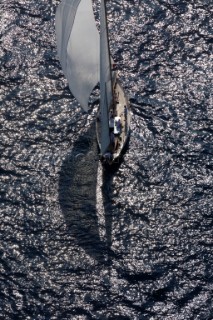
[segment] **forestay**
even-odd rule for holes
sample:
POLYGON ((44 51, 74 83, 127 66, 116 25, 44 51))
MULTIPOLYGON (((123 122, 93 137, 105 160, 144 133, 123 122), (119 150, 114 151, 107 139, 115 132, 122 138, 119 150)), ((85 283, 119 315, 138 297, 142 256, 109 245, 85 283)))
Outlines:
POLYGON ((106 151, 110 143, 109 130, 109 107, 112 102, 112 92, 111 71, 110 56, 108 38, 106 15, 105 1, 101 0, 100 23, 100 93, 101 95, 100 100, 101 122, 101 152, 103 155, 106 151))
POLYGON ((88 109, 88 100, 92 90, 98 82, 100 78, 100 37, 97 29, 95 23, 91 0, 63 0, 58 7, 56 13, 56 33, 58 54, 62 67, 64 73, 68 81, 70 89, 72 93, 86 112, 88 109))

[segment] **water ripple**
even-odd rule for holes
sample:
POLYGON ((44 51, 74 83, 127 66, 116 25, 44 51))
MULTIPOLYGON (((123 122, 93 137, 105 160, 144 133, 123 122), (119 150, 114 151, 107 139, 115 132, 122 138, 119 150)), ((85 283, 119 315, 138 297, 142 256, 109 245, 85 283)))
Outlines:
MULTIPOLYGON (((155 319, 212 319, 212 283, 213 247, 212 234, 213 223, 212 186, 213 151, 212 144, 213 121, 212 102, 212 40, 210 0, 185 1, 159 0, 142 2, 138 0, 108 3, 111 51, 119 69, 120 78, 129 96, 132 107, 132 129, 129 145, 120 163, 110 171, 102 168, 98 161, 94 127, 95 114, 98 102, 98 89, 94 90, 91 99, 92 110, 87 114, 83 113, 69 90, 56 54, 54 23, 55 10, 60 1, 3 1, 0 5, 2 13, 0 23, 1 45, 0 95, 1 99, 0 114, 1 139, 0 144, 0 231, 0 315, 5 319, 155 319)), ((98 20, 99 1, 94 1, 95 16, 98 20)))

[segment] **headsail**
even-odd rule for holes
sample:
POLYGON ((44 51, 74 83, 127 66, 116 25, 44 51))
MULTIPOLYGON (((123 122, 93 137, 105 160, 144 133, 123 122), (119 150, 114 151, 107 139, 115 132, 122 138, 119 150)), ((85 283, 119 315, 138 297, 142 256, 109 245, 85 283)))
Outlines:
POLYGON ((70 89, 73 94, 85 111, 88 111, 88 100, 92 90, 99 80, 100 76, 100 37, 97 29, 95 23, 91 0, 63 0, 58 7, 56 13, 56 33, 58 54, 62 67, 64 73, 68 81, 70 89))
POLYGON ((106 151, 110 143, 109 130, 109 107, 112 102, 112 88, 111 71, 110 54, 109 49, 108 36, 106 16, 106 12, 105 1, 101 0, 100 23, 100 92, 101 96, 100 98, 101 124, 101 152, 103 155, 106 151))

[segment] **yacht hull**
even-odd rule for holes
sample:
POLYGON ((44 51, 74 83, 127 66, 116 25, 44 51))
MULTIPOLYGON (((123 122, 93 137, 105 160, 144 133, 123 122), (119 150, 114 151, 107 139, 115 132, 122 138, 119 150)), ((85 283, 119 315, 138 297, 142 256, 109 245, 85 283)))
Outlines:
MULTIPOLYGON (((109 130, 109 134, 114 136, 114 141, 111 142, 105 154, 100 154, 100 160, 109 164, 117 163, 123 152, 128 140, 130 132, 130 125, 131 115, 130 108, 128 100, 120 83, 117 79, 114 88, 114 102, 112 107, 109 107, 109 112, 113 109, 113 116, 117 115, 120 119, 121 123, 121 130, 119 134, 114 135, 113 130, 111 128, 111 134, 109 130)), ((98 109, 98 113, 96 123, 96 131, 98 146, 101 151, 101 126, 100 113, 100 109, 98 109)))

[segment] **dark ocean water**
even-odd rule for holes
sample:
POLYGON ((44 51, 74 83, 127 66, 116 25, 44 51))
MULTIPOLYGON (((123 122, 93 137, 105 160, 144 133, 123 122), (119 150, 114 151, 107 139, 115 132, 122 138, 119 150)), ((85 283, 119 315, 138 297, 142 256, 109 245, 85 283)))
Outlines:
MULTIPOLYGON (((105 171, 97 160, 97 148, 94 129, 95 112, 98 102, 98 92, 94 91, 91 100, 91 111, 84 115, 69 90, 56 55, 54 23, 55 10, 60 0, 2 0, 0 4, 0 32, 1 36, 0 59, 0 248, 0 319, 5 320, 70 320, 101 319, 122 320, 213 320, 213 227, 212 172, 213 166, 212 51, 213 43, 212 20, 212 2, 207 0, 137 0, 110 1, 108 6, 112 53, 120 69, 120 78, 130 98, 132 106, 132 129, 129 146, 121 162, 114 170, 105 171)), ((96 18, 100 2, 95 1, 94 7, 96 18)))

